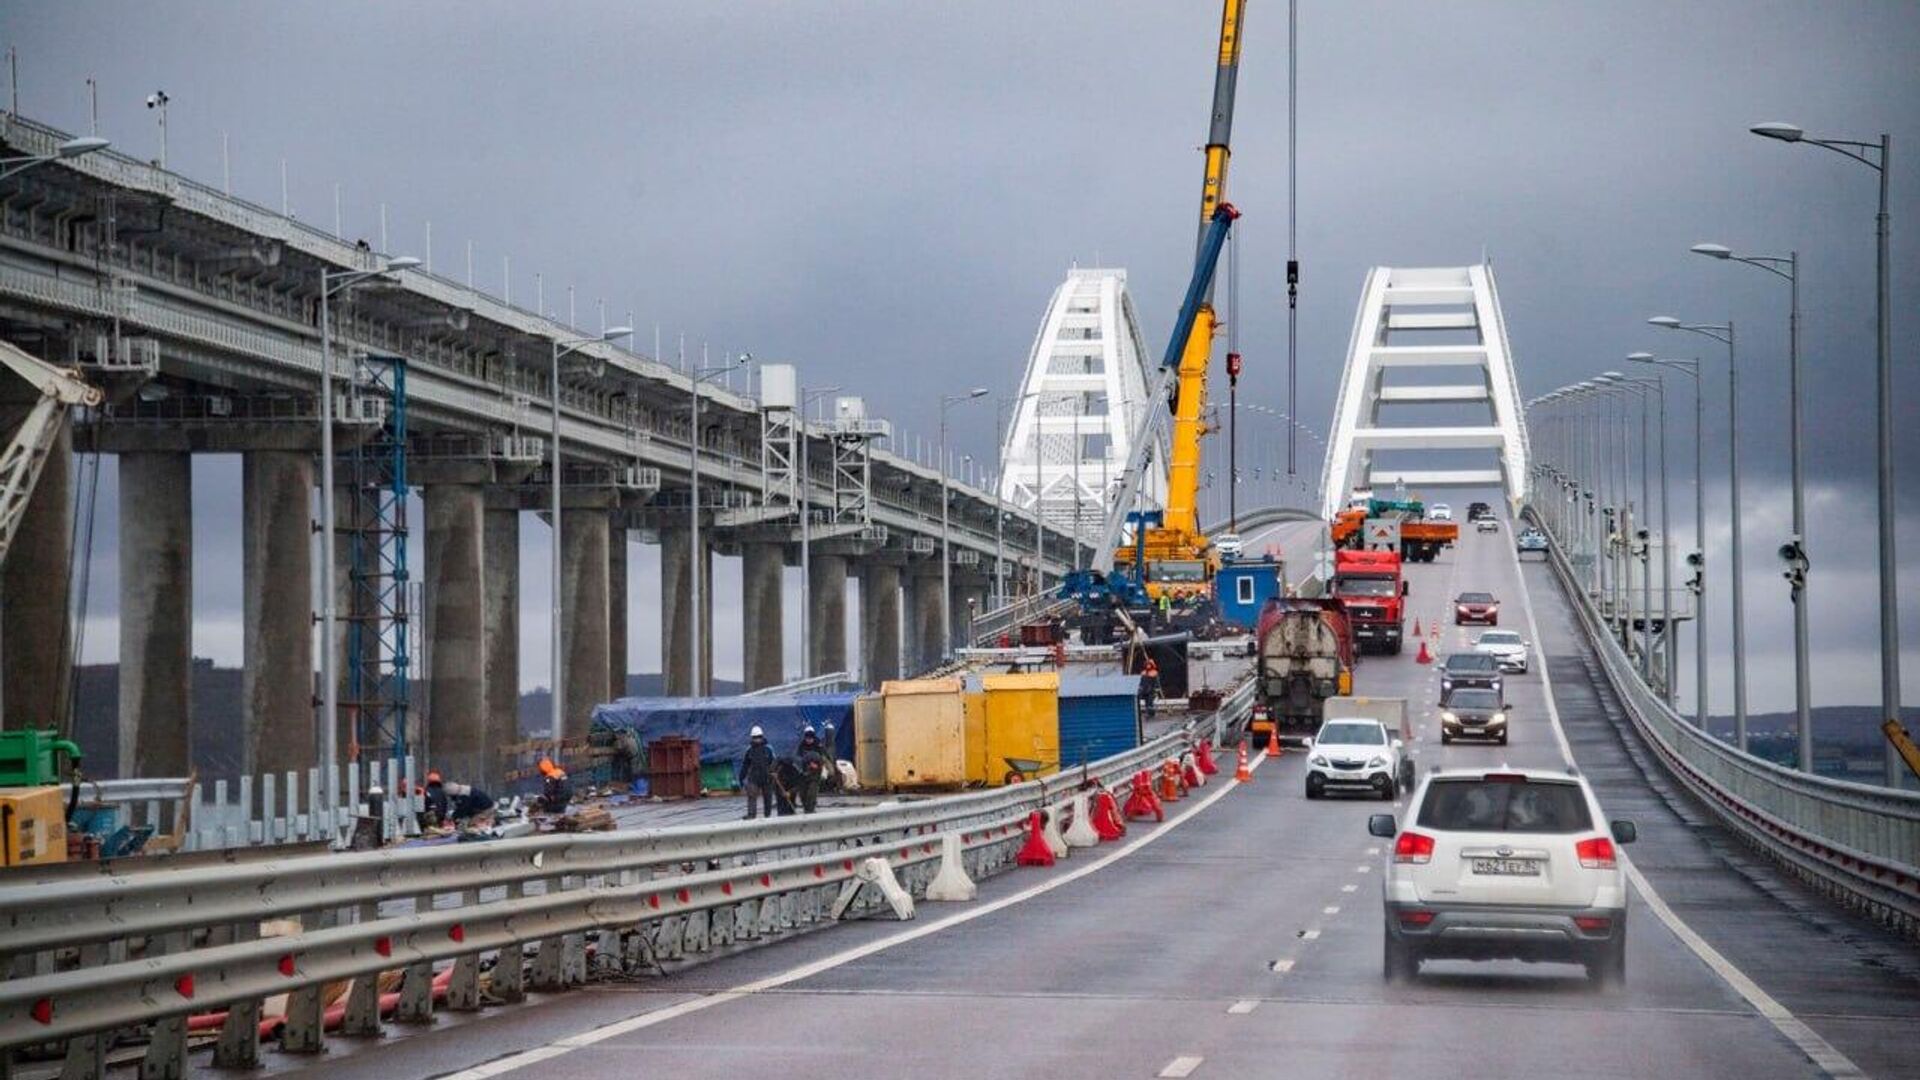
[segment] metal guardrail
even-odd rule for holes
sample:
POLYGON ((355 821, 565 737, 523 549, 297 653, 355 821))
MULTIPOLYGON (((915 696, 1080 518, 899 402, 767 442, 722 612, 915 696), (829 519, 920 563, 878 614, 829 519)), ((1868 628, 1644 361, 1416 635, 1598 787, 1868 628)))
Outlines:
MULTIPOLYGON (((423 1020, 435 1009, 436 962, 453 961, 439 976, 449 1010, 479 1010, 483 953, 491 955, 490 996, 516 1002, 529 989, 560 989, 586 980, 591 936, 597 969, 638 975, 713 949, 757 941, 837 917, 836 904, 866 911, 880 903, 861 887, 860 864, 880 858, 911 892, 922 892, 939 864, 945 836, 957 834, 968 873, 982 877, 1009 866, 1031 812, 1061 805, 1088 781, 1110 788, 1181 749, 1193 736, 1192 725, 1100 762, 1007 788, 810 816, 649 831, 563 835, 197 866, 175 872, 0 885, 0 1023, 0 1048, 64 1043, 68 1075, 101 1076, 110 1033, 143 1024, 150 1034, 144 1071, 178 1076, 185 1066, 187 1017, 226 1007, 213 1062, 221 1067, 257 1064, 263 999, 289 993, 282 1048, 317 1053, 325 1046, 324 984, 350 979, 343 1028, 362 1035, 380 1031, 380 972, 402 970, 397 1018, 423 1020), (298 931, 262 938, 267 921, 298 922, 298 931), (528 972, 522 946, 538 943, 528 972)), ((1209 721, 1218 737, 1245 721, 1254 694, 1251 680, 1237 689, 1209 721)))
POLYGON ((1676 712, 1640 679, 1632 663, 1581 586, 1557 539, 1529 508, 1527 516, 1551 538, 1550 561, 1629 717, 1671 772, 1740 836, 1823 892, 1871 914, 1903 933, 1920 937, 1920 793, 1820 777, 1771 763, 1712 737, 1676 712))
POLYGON ((772 686, 746 692, 739 696, 747 697, 818 693, 829 693, 849 687, 857 687, 861 684, 848 671, 839 671, 803 678, 772 686))
POLYGON ((992 644, 1002 636, 1014 633, 1021 625, 1050 618, 1056 614, 1065 615, 1073 605, 1072 601, 1061 598, 1051 590, 1024 597, 974 617, 969 628, 970 637, 976 645, 992 644))

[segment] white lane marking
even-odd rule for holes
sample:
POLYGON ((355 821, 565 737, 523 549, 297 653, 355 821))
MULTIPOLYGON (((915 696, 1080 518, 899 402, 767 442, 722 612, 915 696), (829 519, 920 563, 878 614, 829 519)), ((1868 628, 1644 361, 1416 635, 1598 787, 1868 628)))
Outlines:
MULTIPOLYGON (((1770 995, 1689 926, 1667 903, 1623 851, 1619 852, 1627 878, 1658 919, 1710 969, 1831 1078, 1864 1077, 1868 1074, 1770 995)), ((1575 764, 1562 724, 1544 651, 1544 640, 1539 632, 1530 597, 1522 576, 1521 595, 1532 640, 1542 645, 1542 660, 1539 669, 1553 731, 1566 765, 1575 764)), ((1516 551, 1512 556, 1517 573, 1521 573, 1516 551)))
POLYGON ((1355 867, 1355 872, 1364 874, 1370 872, 1370 866, 1366 865, 1360 865, 1355 867))
POLYGON ((1317 929, 1309 929, 1301 933, 1300 937, 1304 940, 1317 940, 1320 936, 1320 931, 1317 929))
POLYGON ((1350 883, 1342 886, 1342 891, 1349 893, 1357 891, 1358 885, 1350 883))
MULTIPOLYGON (((1023 902, 1090 875, 1135 852, 1186 823, 1240 786, 1229 783, 1203 797, 1184 813, 1167 820, 1162 828, 1147 832, 1087 864, 982 905, 759 979, 719 992, 607 1024, 471 1068, 442 1075, 442 1080, 485 1080, 686 1015, 799 981, 1023 902)), ((1267 758, 1262 750, 1249 763, 1250 771, 1258 769, 1267 758)))
POLYGON ((1285 974, 1290 972, 1293 968, 1296 962, 1294 959, 1276 959, 1270 966, 1271 970, 1277 974, 1285 974))
POLYGON ((1371 847, 1367 848, 1365 853, 1369 856, 1377 856, 1382 853, 1382 849, 1376 845, 1371 847))
POLYGON ((1244 999, 1234 1003, 1227 1011, 1229 1015, 1246 1015, 1254 1011, 1259 1006, 1259 1001, 1254 999, 1244 999))
POLYGON ((1189 1055, 1175 1058, 1156 1075, 1160 1078, 1183 1078, 1191 1076, 1204 1060, 1203 1057, 1189 1055))
POLYGON ((1328 915, 1333 915, 1338 914, 1341 909, 1336 905, 1323 907, 1323 914, 1328 915))

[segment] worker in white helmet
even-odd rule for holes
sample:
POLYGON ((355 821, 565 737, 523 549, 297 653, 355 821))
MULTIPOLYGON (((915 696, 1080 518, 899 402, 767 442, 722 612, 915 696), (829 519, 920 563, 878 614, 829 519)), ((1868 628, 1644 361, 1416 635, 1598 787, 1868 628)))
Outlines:
POLYGON ((746 820, 754 819, 757 811, 768 817, 773 816, 773 776, 774 756, 761 727, 755 724, 750 731, 750 744, 743 755, 738 772, 738 780, 746 798, 746 820))

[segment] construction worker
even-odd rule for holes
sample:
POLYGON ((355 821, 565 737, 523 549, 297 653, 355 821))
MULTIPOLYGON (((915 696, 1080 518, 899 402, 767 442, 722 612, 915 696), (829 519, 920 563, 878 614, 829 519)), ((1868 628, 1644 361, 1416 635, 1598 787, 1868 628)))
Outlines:
POLYGON ((746 821, 756 818, 756 810, 768 817, 773 816, 773 778, 774 756, 761 727, 755 724, 750 731, 750 745, 744 753, 738 771, 738 780, 746 798, 746 821))
POLYGON ((450 800, 449 819, 459 828, 483 827, 488 824, 495 804, 490 794, 481 789, 462 783, 444 783, 442 787, 450 800))
POLYGON ((807 725, 796 753, 797 763, 801 778, 799 794, 803 813, 811 814, 816 811, 818 798, 823 779, 831 764, 815 729, 812 725, 807 725))
POLYGON ((539 798, 539 808, 546 813, 559 815, 566 812, 574 794, 574 789, 566 771, 555 764, 551 759, 543 758, 539 763, 539 770, 544 777, 542 793, 539 798))
POLYGON ((1154 716, 1160 683, 1157 663, 1149 656, 1142 665, 1140 672, 1139 694, 1144 715, 1149 718, 1154 716))
POLYGON ((427 773, 423 796, 424 805, 420 817, 422 827, 437 827, 449 820, 450 798, 445 788, 441 774, 436 770, 431 770, 427 773))

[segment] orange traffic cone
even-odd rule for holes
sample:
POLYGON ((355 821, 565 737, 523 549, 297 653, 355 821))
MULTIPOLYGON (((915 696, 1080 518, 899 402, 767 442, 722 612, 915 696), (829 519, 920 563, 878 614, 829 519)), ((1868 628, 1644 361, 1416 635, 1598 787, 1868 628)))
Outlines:
POLYGON ((1420 647, 1416 659, 1417 663, 1425 665, 1433 663, 1433 657, 1428 650, 1426 641, 1423 639, 1420 643, 1420 647))
POLYGON ((1126 825, 1121 819, 1117 802, 1111 792, 1103 790, 1096 796, 1092 812, 1092 821, 1094 829, 1102 841, 1111 841, 1119 839, 1126 834, 1126 825))
POLYGON ((1055 857, 1045 837, 1041 813, 1037 811, 1030 814, 1028 838, 1017 855, 1017 864, 1023 866, 1034 866, 1045 867, 1054 865, 1055 857))
POLYGON ((1155 821, 1164 821, 1164 812, 1161 804, 1155 796, 1149 772, 1143 769, 1133 777, 1130 794, 1124 808, 1124 814, 1127 819, 1144 819, 1150 815, 1155 821))
POLYGON ((1269 736, 1266 748, 1266 752, 1269 757, 1277 758, 1282 755, 1283 749, 1279 739, 1276 724, 1269 731, 1269 736))
POLYGON ((1219 769, 1212 756, 1211 751, 1210 740, 1202 739, 1196 743, 1194 748, 1196 763, 1201 772, 1208 776, 1217 775, 1219 769))
POLYGON ((1413 630, 1413 636, 1417 638, 1422 636, 1421 621, 1417 618, 1413 630))
POLYGON ((1244 740, 1238 747, 1235 780, 1241 783, 1251 782, 1253 778, 1250 771, 1247 746, 1244 740))
POLYGON ((1182 792, 1182 780, 1178 763, 1170 758, 1161 766, 1160 777, 1159 798, 1164 804, 1180 800, 1182 792))

